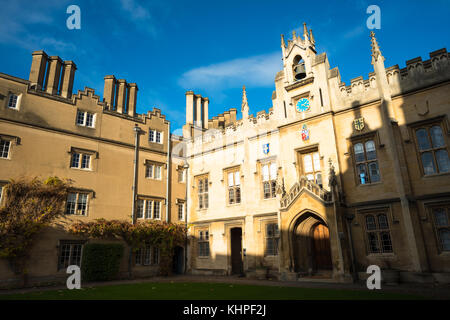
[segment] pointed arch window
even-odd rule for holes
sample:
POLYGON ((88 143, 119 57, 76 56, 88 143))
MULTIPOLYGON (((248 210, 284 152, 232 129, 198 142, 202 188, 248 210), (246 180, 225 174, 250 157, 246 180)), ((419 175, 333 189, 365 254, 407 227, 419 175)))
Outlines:
POLYGON ((353 148, 355 165, 358 184, 362 185, 367 184, 378 182, 380 181, 380 175, 377 157, 376 149, 376 145, 373 139, 371 137, 370 139, 362 140, 354 142, 353 148))

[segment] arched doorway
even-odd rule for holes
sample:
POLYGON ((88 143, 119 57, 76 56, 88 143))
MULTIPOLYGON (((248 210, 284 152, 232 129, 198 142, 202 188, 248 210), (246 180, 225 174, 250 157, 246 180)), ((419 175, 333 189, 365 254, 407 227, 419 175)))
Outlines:
POLYGON ((312 230, 313 252, 315 269, 316 271, 325 270, 332 270, 331 253, 329 233, 328 227, 322 223, 319 223, 314 226, 312 230))
MULTIPOLYGON (((332 270, 332 263, 330 241, 330 236, 328 227, 324 220, 316 214, 309 212, 305 212, 296 221, 292 230, 292 259, 294 272, 296 272, 302 276, 311 275, 327 271, 332 270)), ((332 275, 328 272, 325 272, 326 274, 332 275)))

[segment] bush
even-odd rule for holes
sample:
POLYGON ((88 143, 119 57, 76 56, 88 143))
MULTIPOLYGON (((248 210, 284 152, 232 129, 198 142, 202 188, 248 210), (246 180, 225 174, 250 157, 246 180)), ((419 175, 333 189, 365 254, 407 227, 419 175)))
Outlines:
POLYGON ((123 255, 124 248, 122 244, 105 244, 94 243, 90 244, 86 244, 83 249, 82 264, 81 270, 82 274, 82 279, 85 281, 101 281, 110 280, 116 278, 118 274, 120 266, 120 262, 123 255))

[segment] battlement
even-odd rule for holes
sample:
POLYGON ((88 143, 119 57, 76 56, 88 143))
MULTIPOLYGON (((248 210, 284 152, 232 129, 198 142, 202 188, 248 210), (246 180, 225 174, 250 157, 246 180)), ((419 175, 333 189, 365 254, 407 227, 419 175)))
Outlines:
POLYGON ((231 108, 227 111, 223 112, 223 113, 213 117, 212 118, 208 120, 208 128, 219 129, 224 129, 229 126, 235 124, 237 120, 237 109, 235 108, 231 108))
MULTIPOLYGON (((450 79, 450 71, 449 54, 445 48, 430 53, 430 59, 423 61, 421 57, 417 57, 406 61, 406 67, 400 69, 398 65, 391 66, 385 69, 389 86, 393 95, 398 94, 443 81, 450 79)), ((361 98, 362 93, 368 95, 368 92, 377 89, 376 76, 372 71, 366 80, 361 76, 351 79, 349 86, 344 82, 340 82, 339 89, 341 97, 357 99, 361 98)), ((330 70, 329 77, 339 77, 339 71, 335 68, 330 70)))

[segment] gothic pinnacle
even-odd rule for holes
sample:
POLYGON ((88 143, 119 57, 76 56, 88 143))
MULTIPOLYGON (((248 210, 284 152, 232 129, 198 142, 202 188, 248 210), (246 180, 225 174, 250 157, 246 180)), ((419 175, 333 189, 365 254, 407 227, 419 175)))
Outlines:
POLYGON ((315 41, 313 36, 312 29, 310 29, 310 39, 311 43, 314 43, 315 41))
POLYGON ((246 89, 244 84, 243 88, 242 99, 242 105, 241 110, 244 111, 244 108, 247 107, 248 107, 248 103, 246 93, 246 89))
POLYGON ((373 59, 377 60, 380 55, 381 57, 381 52, 379 46, 375 37, 375 34, 372 30, 370 34, 371 40, 371 47, 372 55, 373 59))

